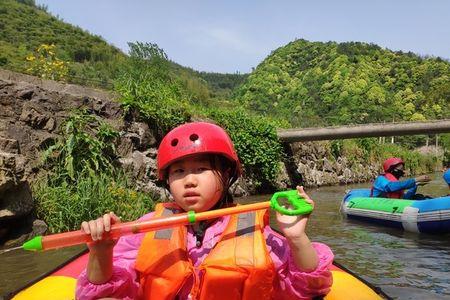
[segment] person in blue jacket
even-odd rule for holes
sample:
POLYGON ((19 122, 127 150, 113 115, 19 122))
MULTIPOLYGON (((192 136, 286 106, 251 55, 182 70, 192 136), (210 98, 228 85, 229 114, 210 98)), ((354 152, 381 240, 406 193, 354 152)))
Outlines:
POLYGON ((445 182, 446 182, 450 189, 450 168, 448 168, 443 174, 443 178, 445 182))
POLYGON ((409 179, 403 180, 399 180, 404 174, 404 167, 405 163, 401 158, 391 157, 386 160, 383 164, 384 173, 379 175, 374 182, 371 191, 371 197, 393 198, 402 199, 414 199, 416 195, 417 187, 425 184, 431 180, 428 176, 424 175, 409 179), (403 191, 407 189, 407 193, 403 191))

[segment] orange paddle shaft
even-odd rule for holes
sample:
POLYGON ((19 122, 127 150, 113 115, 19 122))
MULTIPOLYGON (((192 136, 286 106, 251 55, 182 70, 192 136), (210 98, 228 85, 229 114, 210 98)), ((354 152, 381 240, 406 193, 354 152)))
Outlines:
MULTIPOLYGON (((111 230, 103 234, 103 239, 116 239, 124 235, 134 234, 167 228, 191 224, 199 221, 216 218, 227 215, 235 214, 269 208, 270 206, 270 201, 256 203, 225 208, 197 213, 191 212, 182 213, 167 217, 159 217, 144 221, 135 221, 115 224, 111 226, 111 230)), ((68 232, 44 236, 38 236, 27 242, 21 246, 26 250, 46 250, 70 246, 85 243, 89 243, 93 241, 90 235, 81 230, 68 232)))

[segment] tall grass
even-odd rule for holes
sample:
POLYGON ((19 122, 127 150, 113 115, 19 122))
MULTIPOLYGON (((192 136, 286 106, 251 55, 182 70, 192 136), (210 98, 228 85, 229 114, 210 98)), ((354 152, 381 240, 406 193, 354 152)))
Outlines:
POLYGON ((406 162, 405 166, 411 175, 423 174, 433 172, 440 166, 442 158, 429 154, 422 154, 417 151, 405 148, 399 145, 393 144, 379 144, 376 138, 364 138, 360 139, 340 140, 330 142, 330 152, 334 158, 341 156, 347 158, 349 162, 353 163, 372 164, 378 164, 381 166, 384 160, 390 157, 400 157, 406 162))
POLYGON ((418 151, 406 149, 398 146, 394 144, 384 144, 379 148, 377 153, 383 160, 389 157, 398 157, 402 158, 405 162, 405 167, 411 175, 415 175, 429 173, 436 171, 438 167, 442 162, 442 158, 431 154, 423 154, 418 152, 418 151))
POLYGON ((75 183, 63 182, 57 185, 48 185, 52 181, 42 179, 33 186, 33 193, 35 200, 37 217, 45 221, 52 233, 78 229, 82 221, 95 219, 107 212, 113 211, 125 221, 133 220, 152 210, 155 202, 150 195, 135 191, 130 182, 125 174, 118 172, 114 175, 103 173, 96 174, 94 177, 92 173, 86 172, 79 175, 75 183))
POLYGON ((113 172, 113 167, 111 162, 116 155, 116 150, 113 142, 120 134, 104 122, 99 120, 93 115, 88 114, 86 111, 75 111, 61 124, 62 137, 58 141, 43 152, 43 161, 46 167, 50 168, 53 172, 52 180, 67 181, 75 182, 78 174, 86 172, 113 172))
POLYGON ((43 220, 48 224, 50 233, 78 229, 82 221, 94 219, 107 212, 113 211, 125 220, 133 220, 153 209, 154 201, 151 196, 135 191, 132 183, 123 172, 114 168, 112 161, 116 156, 114 142, 118 134, 115 130, 85 112, 78 112, 68 117, 62 125, 62 137, 53 145, 43 152, 44 166, 48 169, 48 174, 34 183, 32 187, 35 200, 37 217, 43 220))

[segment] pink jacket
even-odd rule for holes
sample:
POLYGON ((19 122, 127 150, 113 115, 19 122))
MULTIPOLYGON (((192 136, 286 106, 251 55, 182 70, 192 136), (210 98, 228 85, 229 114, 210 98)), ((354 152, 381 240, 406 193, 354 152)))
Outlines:
MULTIPOLYGON (((332 284, 332 277, 329 267, 332 263, 334 255, 327 245, 320 243, 312 243, 319 256, 319 266, 312 272, 303 272, 297 269, 292 258, 286 239, 267 226, 264 230, 265 237, 269 252, 275 266, 276 274, 274 299, 283 299, 289 295, 295 296, 299 299, 309 299, 315 296, 327 294, 332 284)), ((120 299, 136 299, 139 286, 138 276, 135 270, 134 265, 141 242, 145 233, 121 237, 114 249, 114 264, 113 275, 109 282, 99 285, 90 283, 87 278, 86 271, 81 272, 77 282, 76 293, 77 299, 96 299, 104 297, 114 297, 120 299)), ((189 226, 187 248, 189 256, 195 266, 199 266, 217 242, 220 235, 228 224, 229 217, 223 217, 206 229, 202 245, 196 248, 196 239, 193 232, 189 226)), ((188 281, 179 293, 180 299, 190 299, 189 293, 192 286, 188 281)), ((141 220, 151 219, 153 212, 142 216, 141 220)))

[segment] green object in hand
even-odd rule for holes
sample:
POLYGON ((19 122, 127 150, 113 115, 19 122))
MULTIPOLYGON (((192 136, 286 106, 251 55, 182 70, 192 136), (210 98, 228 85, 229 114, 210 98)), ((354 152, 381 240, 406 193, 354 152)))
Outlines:
POLYGON ((305 201, 305 199, 299 195, 297 190, 291 190, 287 191, 283 191, 274 193, 270 201, 270 207, 275 210, 282 214, 292 216, 308 214, 312 212, 313 208, 311 204, 305 201), (278 200, 281 198, 285 198, 293 208, 293 209, 286 208, 280 205, 278 200))

